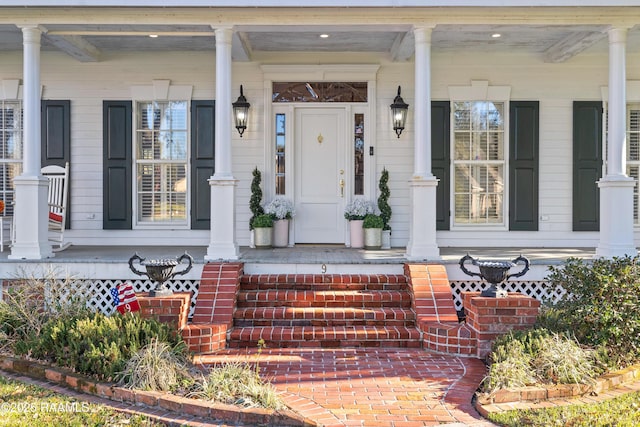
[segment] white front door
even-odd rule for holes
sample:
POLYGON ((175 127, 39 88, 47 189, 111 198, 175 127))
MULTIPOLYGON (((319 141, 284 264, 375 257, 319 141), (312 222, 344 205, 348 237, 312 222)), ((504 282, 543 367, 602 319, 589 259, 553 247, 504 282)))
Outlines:
POLYGON ((296 243, 344 243, 346 224, 343 214, 345 199, 347 193, 345 163, 347 153, 345 141, 346 137, 345 120, 346 112, 344 108, 328 108, 302 107, 296 109, 295 122, 295 157, 296 170, 295 197, 296 202, 295 235, 296 243))

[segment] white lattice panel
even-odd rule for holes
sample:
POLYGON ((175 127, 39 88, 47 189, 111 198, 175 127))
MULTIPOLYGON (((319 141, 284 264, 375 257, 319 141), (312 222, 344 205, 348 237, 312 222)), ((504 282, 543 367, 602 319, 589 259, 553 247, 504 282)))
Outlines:
MULTIPOLYGON (((115 286, 122 283, 122 280, 74 280, 74 287, 78 294, 87 298, 89 306, 106 314, 111 314, 115 309, 110 291, 115 286)), ((199 284, 199 280, 169 280, 164 283, 168 288, 175 292, 189 292, 192 294, 189 318, 193 316, 198 293, 199 284)), ((141 280, 126 280, 131 283, 136 293, 141 293, 148 292, 155 287, 155 282, 147 279, 141 280)), ((64 281, 58 281, 61 285, 64 281)))
MULTIPOLYGON (((500 286, 509 292, 519 292, 544 302, 556 303, 566 292, 561 289, 557 293, 548 283, 541 281, 508 281, 500 286)), ((456 310, 462 310, 462 303, 461 292, 480 292, 491 286, 481 281, 453 281, 451 284, 456 310)))

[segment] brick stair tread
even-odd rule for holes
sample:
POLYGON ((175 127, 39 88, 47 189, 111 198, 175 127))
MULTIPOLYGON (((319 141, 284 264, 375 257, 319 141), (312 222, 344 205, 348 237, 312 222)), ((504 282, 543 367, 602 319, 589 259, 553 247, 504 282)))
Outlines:
POLYGON ((235 328, 229 333, 229 346, 234 347, 252 347, 257 345, 258 340, 264 339, 268 346, 272 345, 284 347, 309 346, 328 347, 363 346, 384 346, 395 347, 420 346, 420 333, 417 328, 409 327, 344 326, 338 327, 322 327, 298 326, 296 327, 257 327, 235 328))
POLYGON ((277 285, 298 284, 347 284, 352 285, 365 283, 374 284, 408 283, 405 275, 399 274, 384 275, 352 274, 256 274, 254 275, 242 275, 240 278, 240 285, 251 283, 260 283, 277 285))
POLYGON ((415 314, 410 308, 384 307, 357 308, 352 307, 247 307, 236 310, 234 314, 234 326, 323 326, 327 327, 336 326, 372 325, 405 326, 415 326, 415 314))
POLYGON ((239 291, 237 298, 238 307, 242 307, 249 306, 254 304, 260 306, 288 306, 309 307, 320 304, 338 303, 348 305, 359 303, 379 303, 377 304, 396 303, 410 305, 411 297, 409 293, 400 291, 315 291, 304 290, 302 291, 292 290, 263 290, 261 291, 239 291))
POLYGON ((392 307, 375 307, 369 308, 347 307, 247 307, 237 309, 234 313, 234 318, 253 319, 251 318, 264 319, 319 319, 323 318, 338 319, 394 319, 398 320, 402 319, 415 320, 415 314, 411 309, 392 307))
POLYGON ((244 291, 259 290, 295 290, 302 291, 306 290, 321 291, 326 291, 333 290, 337 291, 344 290, 346 291, 351 290, 386 291, 403 291, 408 289, 408 285, 406 282, 398 283, 269 283, 252 283, 240 283, 240 289, 244 291))

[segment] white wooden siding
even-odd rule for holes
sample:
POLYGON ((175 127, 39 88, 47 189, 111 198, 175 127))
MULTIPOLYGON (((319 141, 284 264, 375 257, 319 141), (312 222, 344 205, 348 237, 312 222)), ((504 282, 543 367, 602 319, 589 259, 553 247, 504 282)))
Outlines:
MULTIPOLYGON (((547 65, 540 57, 517 53, 494 55, 468 53, 464 55, 434 52, 432 56, 432 100, 447 100, 449 85, 469 85, 472 80, 488 80, 490 85, 510 86, 513 100, 538 100, 540 104, 540 159, 539 232, 440 231, 437 243, 442 247, 515 246, 592 247, 598 244, 598 232, 572 232, 572 104, 574 100, 601 100, 600 87, 608 85, 608 55, 582 54, 564 63, 547 65)), ((138 53, 107 53, 100 63, 80 63, 63 54, 43 52, 41 79, 44 99, 71 99, 72 229, 65 236, 76 245, 126 245, 133 241, 161 245, 208 245, 209 231, 171 230, 157 233, 152 230, 119 231, 102 229, 102 100, 131 100, 131 85, 151 85, 152 79, 169 79, 173 85, 193 85, 193 99, 215 99, 215 56, 208 52, 138 53)), ((365 161, 374 161, 376 166, 376 183, 383 166, 390 171, 392 246, 405 246, 409 236, 409 182, 413 171, 414 107, 419 100, 414 99, 414 64, 381 63, 377 79, 376 132, 366 141, 376 147, 375 157, 366 156, 365 161), (395 97, 398 84, 402 86, 402 96, 410 106, 406 129, 398 139, 391 128, 389 106, 395 97)), ((233 176, 238 180, 236 195, 237 231, 238 244, 244 246, 249 244, 248 220, 251 173, 254 167, 264 170, 266 164, 264 144, 271 141, 270 135, 264 135, 265 118, 263 78, 258 63, 234 63, 232 97, 236 99, 241 83, 251 106, 248 128, 242 139, 232 131, 233 176)), ((22 79, 22 52, 2 52, 0 56, 0 79, 22 79)), ((640 55, 627 57, 627 76, 629 80, 640 80, 640 55)), ((377 199, 377 184, 370 198, 377 199)), ((299 55, 312 63, 314 59, 307 55, 299 55)), ((280 58, 274 57, 269 60, 277 64, 280 58)))

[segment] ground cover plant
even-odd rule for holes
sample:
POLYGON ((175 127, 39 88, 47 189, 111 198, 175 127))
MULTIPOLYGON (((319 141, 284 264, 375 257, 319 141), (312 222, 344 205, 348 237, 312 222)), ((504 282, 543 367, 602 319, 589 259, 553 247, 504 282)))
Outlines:
POLYGON ((570 258, 561 266, 552 266, 547 279, 563 297, 555 304, 544 304, 535 327, 528 331, 510 332, 495 341, 489 359, 489 373, 483 384, 482 392, 491 393, 502 388, 509 388, 537 384, 590 384, 602 373, 618 369, 640 361, 640 257, 587 260, 570 258))
POLYGON ((517 427, 528 426, 535 427, 560 426, 583 427, 634 427, 640 425, 640 392, 635 392, 596 404, 572 405, 541 409, 510 411, 489 414, 488 418, 493 422, 505 427, 517 427))
POLYGON ((22 383, 0 376, 0 426, 23 426, 38 427, 61 426, 77 427, 92 426, 112 426, 147 427, 164 426, 164 424, 158 423, 145 416, 120 413, 102 405, 98 405, 76 400, 41 387, 22 383))
MULTIPOLYGON (((61 284, 55 281, 31 279, 14 285, 0 302, 0 347, 4 354, 17 355, 47 362, 99 380, 114 381, 128 388, 168 392, 218 402, 277 409, 286 408, 270 382, 259 376, 259 363, 225 364, 203 371, 190 364, 190 356, 180 334, 172 327, 152 319, 145 319, 136 313, 106 315, 88 309, 79 284, 72 281, 61 284)), ((262 348, 264 341, 257 345, 262 348)))

